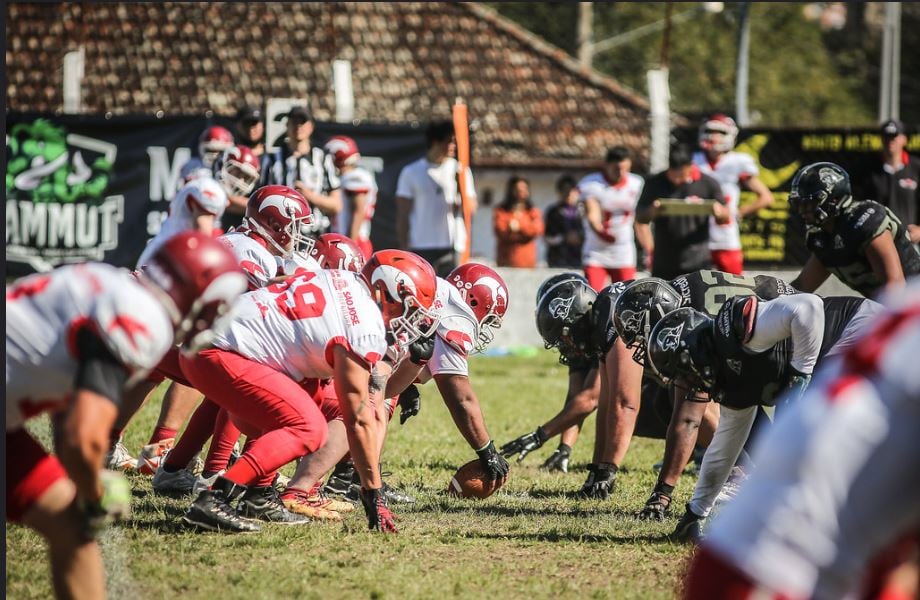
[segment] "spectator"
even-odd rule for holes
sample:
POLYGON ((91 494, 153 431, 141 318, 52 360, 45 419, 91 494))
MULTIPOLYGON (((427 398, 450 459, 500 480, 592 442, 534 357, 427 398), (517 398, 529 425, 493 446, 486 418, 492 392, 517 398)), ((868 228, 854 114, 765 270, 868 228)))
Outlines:
POLYGON ((733 151, 739 129, 732 118, 718 113, 707 119, 701 124, 698 140, 701 151, 694 155, 694 164, 704 173, 719 181, 727 204, 730 220, 723 224, 717 223, 714 217, 710 217, 709 234, 709 244, 712 262, 717 270, 741 275, 743 271, 743 256, 740 235, 739 221, 772 204, 774 200, 772 193, 758 177, 758 168, 751 155, 733 151), (740 196, 742 187, 756 194, 756 200, 740 208, 740 196))
POLYGON ((260 108, 253 106, 244 106, 238 110, 235 122, 237 133, 236 138, 240 144, 248 146, 257 157, 261 157, 265 152, 264 136, 265 132, 264 115, 260 108))
POLYGON ((690 149, 679 145, 671 148, 668 169, 647 179, 638 204, 637 219, 639 223, 653 223, 653 247, 652 276, 671 279, 688 272, 711 267, 711 260, 709 248, 708 215, 690 216, 662 216, 660 199, 717 200, 710 211, 719 223, 727 222, 729 217, 718 181, 704 174, 693 164, 690 149))
MULTIPOLYGON (((466 243, 466 232, 460 195, 458 189, 459 164, 455 158, 456 146, 452 122, 447 121, 435 121, 430 124, 426 132, 427 150, 426 155, 403 168, 398 179, 396 195, 397 209, 397 235, 400 248, 410 250, 426 259, 435 269, 438 276, 445 277, 457 266, 459 253, 464 250, 466 243)), ((468 193, 474 212, 476 207, 476 194, 471 173, 468 168, 465 174, 468 193)))
POLYGON ((635 223, 636 206, 644 185, 642 177, 631 173, 631 157, 626 147, 615 147, 608 150, 602 170, 588 175, 579 182, 578 187, 584 205, 586 238, 583 250, 584 272, 591 286, 598 292, 606 285, 608 276, 612 282, 635 279, 637 261, 635 240, 637 236, 647 256, 651 252, 652 242, 648 226, 635 223))
POLYGON ((263 164, 261 185, 286 185, 299 191, 307 200, 313 212, 314 222, 310 229, 311 236, 317 236, 330 230, 331 219, 341 211, 342 205, 339 180, 332 159, 322 148, 311 146, 311 138, 314 128, 314 122, 312 114, 306 106, 293 106, 287 116, 287 130, 284 142, 278 150, 265 156, 263 164))
POLYGON ((869 179, 865 198, 874 200, 891 209, 907 228, 912 243, 920 243, 920 194, 918 194, 918 181, 920 181, 920 160, 911 157, 905 150, 907 141, 906 130, 902 122, 892 119, 884 123, 881 128, 882 142, 882 159, 874 169, 869 179))
POLYGON ((547 262, 550 267, 559 268, 580 268, 582 248, 585 236, 580 207, 578 203, 579 195, 575 180, 571 175, 565 174, 556 181, 556 190, 559 197, 558 201, 547 209, 544 219, 545 223, 545 234, 544 241, 547 247, 547 262))
POLYGON ((543 234, 544 226, 541 213, 530 201, 530 187, 527 179, 513 175, 508 182, 505 198, 501 205, 496 208, 493 216, 494 228, 497 240, 497 265, 518 268, 535 268, 537 260, 537 247, 536 238, 543 234))

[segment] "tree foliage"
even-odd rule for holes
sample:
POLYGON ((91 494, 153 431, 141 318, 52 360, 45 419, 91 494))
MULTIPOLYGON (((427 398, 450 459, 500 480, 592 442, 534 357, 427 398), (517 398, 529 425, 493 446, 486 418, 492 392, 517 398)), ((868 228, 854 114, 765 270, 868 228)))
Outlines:
MULTIPOLYGON (((857 18, 842 31, 824 33, 817 22, 805 19, 803 3, 778 3, 754 2, 750 10, 751 37, 749 107, 755 124, 767 126, 813 126, 870 125, 876 122, 878 70, 881 36, 857 18)), ((726 3, 722 13, 708 13, 700 9, 700 3, 673 3, 673 16, 694 10, 688 20, 675 19, 671 31, 668 57, 673 110, 692 116, 717 110, 734 113, 736 57, 739 3, 726 3)), ((576 55, 577 3, 491 3, 497 11, 567 51, 576 55)), ((646 70, 660 66, 663 32, 658 31, 594 56, 594 68, 639 91, 646 92, 646 70)), ((659 20, 666 15, 666 2, 595 2, 593 38, 597 42, 659 20)), ((908 34, 920 25, 920 6, 905 3, 902 57, 902 116, 910 121, 920 102, 920 77, 911 77, 911 70, 918 67, 907 57, 920 55, 920 36, 908 34)))

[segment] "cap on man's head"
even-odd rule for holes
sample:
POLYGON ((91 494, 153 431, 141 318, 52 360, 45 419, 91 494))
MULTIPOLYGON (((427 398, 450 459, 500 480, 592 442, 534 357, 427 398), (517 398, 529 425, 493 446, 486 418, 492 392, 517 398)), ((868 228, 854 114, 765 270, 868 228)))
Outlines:
POLYGON ((248 105, 240 108, 237 113, 236 117, 236 121, 245 123, 250 122, 257 122, 263 120, 263 114, 261 109, 254 106, 248 105))
POLYGON ((881 125, 881 131, 882 135, 892 137, 899 135, 906 134, 906 130, 904 124, 900 121, 896 119, 890 119, 881 125))
POLYGON ((305 122, 313 121, 313 117, 311 111, 305 106, 293 106, 289 111, 287 115, 288 120, 301 120, 305 122))

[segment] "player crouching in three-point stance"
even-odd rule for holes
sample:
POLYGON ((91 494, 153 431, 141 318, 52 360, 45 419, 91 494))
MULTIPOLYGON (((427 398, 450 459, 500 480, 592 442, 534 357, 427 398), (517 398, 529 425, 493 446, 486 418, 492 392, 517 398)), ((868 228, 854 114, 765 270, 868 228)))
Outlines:
POLYGON ((912 590, 880 590, 880 583, 892 565, 892 552, 906 536, 916 542, 920 524, 920 422, 920 372, 915 365, 920 348, 920 282, 915 281, 888 303, 890 311, 875 320, 858 342, 819 370, 804 396, 784 414, 779 415, 773 428, 758 442, 754 457, 757 467, 735 498, 718 514, 691 567, 684 596, 692 600, 724 600, 746 598, 916 598, 916 575, 912 590))
POLYGON ((182 520, 203 529, 237 532, 256 532, 260 526, 250 518, 279 523, 302 523, 309 519, 287 510, 271 482, 280 467, 321 447, 327 439, 327 424, 315 398, 300 382, 316 380, 332 378, 345 422, 348 441, 362 483, 361 496, 370 528, 395 532, 395 521, 380 490, 379 453, 381 428, 375 404, 382 402, 386 377, 376 369, 391 340, 407 344, 420 337, 422 330, 438 320, 431 311, 436 285, 434 270, 426 261, 411 253, 387 249, 373 255, 360 274, 337 270, 308 272, 244 295, 234 307, 235 318, 226 333, 215 338, 214 345, 192 358, 182 358, 182 369, 194 385, 225 410, 248 439, 242 457, 207 489, 199 494, 182 520), (239 498, 238 508, 230 505, 239 498))
POLYGON ((144 377, 176 342, 190 352, 205 344, 212 333, 208 329, 246 287, 246 280, 229 251, 207 235, 187 231, 173 237, 158 248, 136 278, 126 271, 102 264, 88 263, 28 277, 7 289, 6 320, 7 518, 35 529, 48 541, 55 594, 68 598, 104 598, 104 576, 100 551, 93 538, 97 529, 130 509, 130 492, 121 476, 100 472, 123 389, 144 377), (56 456, 48 455, 23 426, 28 419, 45 412, 56 413, 56 456))

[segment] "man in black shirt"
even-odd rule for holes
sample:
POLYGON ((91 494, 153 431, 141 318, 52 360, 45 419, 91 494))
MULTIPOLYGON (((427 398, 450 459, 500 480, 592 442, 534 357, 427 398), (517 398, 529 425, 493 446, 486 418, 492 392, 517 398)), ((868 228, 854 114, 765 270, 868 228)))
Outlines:
POLYGON ((918 194, 918 182, 920 182, 920 161, 909 156, 905 149, 907 141, 905 126, 900 121, 892 119, 882 125, 881 133, 883 145, 881 161, 870 175, 864 198, 874 200, 887 207, 902 221, 907 229, 911 242, 916 243, 920 242, 920 194, 918 194))
POLYGON ((652 276, 671 279, 687 272, 708 268, 711 260, 708 245, 708 215, 664 217, 659 215, 661 198, 696 200, 718 200, 713 206, 712 214, 720 224, 728 221, 729 217, 720 185, 716 180, 700 172, 692 163, 692 154, 686 147, 676 146, 671 149, 668 169, 647 179, 637 207, 637 223, 653 223, 654 253, 652 263, 652 276))

